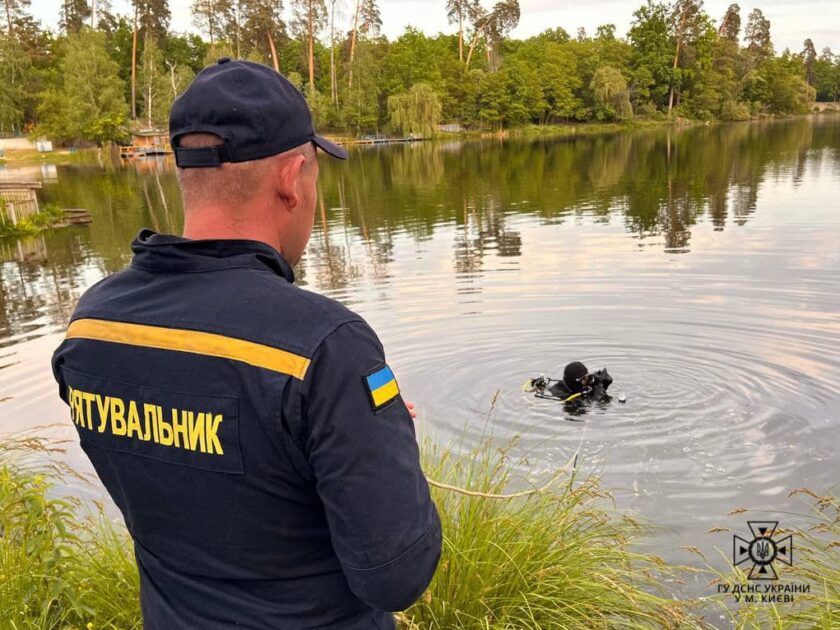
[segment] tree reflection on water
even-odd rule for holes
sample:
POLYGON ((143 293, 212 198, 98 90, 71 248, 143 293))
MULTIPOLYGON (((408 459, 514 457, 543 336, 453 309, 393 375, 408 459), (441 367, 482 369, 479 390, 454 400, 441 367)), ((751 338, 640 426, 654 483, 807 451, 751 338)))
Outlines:
MULTIPOLYGON (((320 203, 308 252, 296 271, 300 284, 340 291, 359 281, 387 278, 398 240, 408 238, 418 250, 437 235, 450 234, 454 274, 479 274, 488 255, 517 259, 527 245, 517 222, 525 216, 539 225, 583 221, 620 225, 642 248, 654 244, 671 253, 690 253, 693 226, 705 220, 719 230, 747 223, 757 208, 761 185, 768 179, 789 182, 794 189, 801 184, 807 164, 830 160, 840 169, 840 120, 824 117, 777 122, 657 129, 599 135, 532 139, 443 141, 355 150, 347 164, 321 159, 320 203)), ((58 230, 22 240, 0 240, 0 347, 48 326, 63 325, 82 290, 97 280, 126 266, 131 256, 129 244, 141 226, 178 234, 181 228, 181 204, 172 163, 149 161, 125 168, 59 167, 57 182, 45 182, 41 201, 92 211, 95 220, 89 227, 58 230)))

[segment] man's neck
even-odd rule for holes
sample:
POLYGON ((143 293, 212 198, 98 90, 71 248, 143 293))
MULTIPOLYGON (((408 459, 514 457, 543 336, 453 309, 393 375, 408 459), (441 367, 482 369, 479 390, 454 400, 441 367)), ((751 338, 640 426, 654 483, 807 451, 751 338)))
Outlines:
MULTIPOLYGON (((223 209, 211 207, 185 213, 185 218, 183 234, 184 238, 195 240, 216 239, 242 239, 258 241, 268 244, 282 254, 283 250, 279 237, 266 229, 266 223, 256 220, 244 222, 232 220, 228 211, 223 209)), ((254 219, 259 219, 259 214, 255 213, 254 219)))

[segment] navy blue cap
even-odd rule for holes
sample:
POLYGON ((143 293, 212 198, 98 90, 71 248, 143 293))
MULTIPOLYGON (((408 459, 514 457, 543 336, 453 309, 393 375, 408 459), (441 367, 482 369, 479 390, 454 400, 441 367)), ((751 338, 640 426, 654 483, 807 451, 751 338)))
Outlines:
POLYGON ((219 166, 224 162, 243 162, 271 156, 311 142, 332 156, 341 159, 347 159, 346 150, 318 135, 314 132, 310 110, 304 97, 298 89, 282 75, 267 66, 251 62, 221 58, 218 63, 202 70, 195 78, 186 91, 175 100, 170 111, 169 134, 177 165, 182 168, 219 166), (196 148, 177 147, 179 136, 195 132, 213 133, 225 140, 222 145, 196 148))

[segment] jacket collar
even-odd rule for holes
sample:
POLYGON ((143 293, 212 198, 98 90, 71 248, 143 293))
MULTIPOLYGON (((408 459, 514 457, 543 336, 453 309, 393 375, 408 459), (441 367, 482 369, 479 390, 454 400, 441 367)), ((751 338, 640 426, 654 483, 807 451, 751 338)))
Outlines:
POLYGON ((153 271, 194 272, 246 267, 267 270, 284 278, 290 283, 294 283, 294 270, 276 249, 269 245, 258 241, 241 239, 220 239, 192 240, 173 235, 159 234, 147 228, 142 229, 131 245, 134 255, 131 265, 136 268, 153 271))

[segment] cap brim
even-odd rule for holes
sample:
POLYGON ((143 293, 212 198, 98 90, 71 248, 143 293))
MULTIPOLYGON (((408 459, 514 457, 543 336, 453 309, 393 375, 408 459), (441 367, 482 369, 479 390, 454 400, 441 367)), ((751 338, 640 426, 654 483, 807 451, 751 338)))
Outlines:
POLYGON ((333 157, 340 159, 347 159, 348 155, 347 151, 345 149, 323 137, 316 134, 312 140, 315 145, 333 157))

